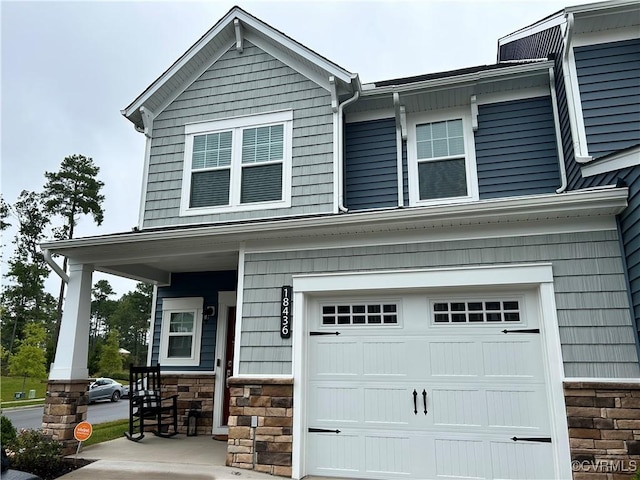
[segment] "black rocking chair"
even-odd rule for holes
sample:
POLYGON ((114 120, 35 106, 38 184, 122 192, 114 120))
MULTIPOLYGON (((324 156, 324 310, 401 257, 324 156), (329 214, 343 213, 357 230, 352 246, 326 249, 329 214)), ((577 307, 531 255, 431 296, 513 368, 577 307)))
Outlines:
POLYGON ((151 427, 154 434, 161 437, 170 437, 177 434, 177 395, 166 397, 161 397, 161 387, 160 364, 153 366, 130 366, 129 419, 129 431, 124 433, 128 439, 136 442, 144 438, 145 427, 151 427))

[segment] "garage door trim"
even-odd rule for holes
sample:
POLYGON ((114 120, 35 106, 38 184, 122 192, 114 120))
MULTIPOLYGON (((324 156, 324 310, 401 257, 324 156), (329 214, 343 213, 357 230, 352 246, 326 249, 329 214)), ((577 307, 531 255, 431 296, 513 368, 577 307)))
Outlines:
POLYGON ((294 399, 292 478, 299 479, 307 474, 305 453, 306 425, 307 411, 306 406, 307 356, 308 328, 306 320, 309 316, 308 296, 325 293, 344 293, 352 291, 362 296, 369 291, 384 291, 389 292, 416 289, 466 287, 499 287, 503 285, 536 287, 538 295, 544 367, 547 373, 551 416, 550 421, 554 439, 553 459, 554 469, 559 478, 571 478, 568 431, 562 386, 563 374, 561 348, 558 330, 553 282, 552 264, 526 264, 464 267, 456 268, 358 272, 293 276, 294 313, 293 334, 294 399))

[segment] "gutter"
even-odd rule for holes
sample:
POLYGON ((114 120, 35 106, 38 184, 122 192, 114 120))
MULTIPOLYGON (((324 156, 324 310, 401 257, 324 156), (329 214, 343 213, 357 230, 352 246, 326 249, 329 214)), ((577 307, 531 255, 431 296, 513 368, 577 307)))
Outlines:
POLYGON ((554 67, 549 67, 550 89, 552 104, 554 123, 556 138, 556 145, 558 156, 560 176, 561 176, 561 185, 555 192, 559 194, 565 192, 567 185, 567 178, 565 160, 563 149, 560 122, 557 101, 557 97, 555 85, 555 80, 554 67))
MULTIPOLYGON (((344 125, 343 116, 345 107, 358 100, 360 93, 360 86, 356 81, 356 89, 354 95, 342 103, 338 107, 338 137, 337 141, 338 149, 337 175, 338 201, 338 211, 347 214, 348 210, 344 205, 344 147, 343 143, 344 133, 344 125)), ((357 82, 357 76, 351 79, 352 86, 356 80, 357 82)))
POLYGON ((42 249, 52 249, 59 252, 70 249, 110 246, 149 242, 191 239, 215 236, 239 235, 246 240, 248 235, 253 234, 264 240, 271 233, 289 235, 291 231, 303 231, 308 229, 319 228, 326 231, 344 227, 355 228, 361 225, 372 225, 381 224, 387 227, 399 223, 434 222, 445 221, 449 224, 457 219, 473 219, 474 224, 480 223, 480 219, 496 217, 504 220, 511 215, 525 215, 535 212, 537 216, 588 209, 590 216, 602 214, 607 215, 616 215, 628 205, 628 188, 620 188, 613 186, 606 186, 580 191, 566 192, 561 198, 549 194, 533 196, 511 197, 459 204, 418 207, 403 209, 394 208, 382 211, 358 212, 345 216, 331 214, 321 217, 315 216, 252 222, 241 221, 231 224, 184 228, 172 230, 143 231, 130 233, 45 242, 40 245, 42 249))
POLYGON ((400 98, 399 93, 394 92, 393 97, 396 125, 396 156, 398 203, 399 208, 404 206, 403 158, 403 141, 405 141, 407 137, 406 116, 405 106, 400 105, 400 98))
POLYGON ((508 67, 465 74, 463 75, 451 76, 398 85, 390 85, 382 87, 376 87, 371 84, 364 84, 362 95, 367 96, 398 93, 411 94, 421 94, 420 89, 450 88, 467 84, 473 85, 479 82, 500 80, 503 77, 512 77, 515 75, 520 75, 527 76, 539 74, 547 70, 553 63, 551 60, 546 62, 523 64, 516 64, 508 67))
POLYGON ((42 248, 44 258, 47 263, 61 279, 62 279, 64 283, 69 284, 69 277, 64 271, 53 259, 50 252, 48 248, 42 248))

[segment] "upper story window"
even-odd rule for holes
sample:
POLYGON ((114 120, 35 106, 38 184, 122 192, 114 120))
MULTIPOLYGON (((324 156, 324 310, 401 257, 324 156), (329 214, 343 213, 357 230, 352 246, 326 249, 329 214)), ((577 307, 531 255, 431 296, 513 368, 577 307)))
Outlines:
POLYGON ((187 125, 185 129, 186 136, 181 207, 181 215, 192 215, 230 211, 249 210, 288 207, 291 201, 291 163, 292 111, 284 111, 266 114, 187 125))
POLYGON ((443 118, 432 115, 415 115, 409 120, 407 141, 409 161, 409 196, 412 205, 461 202, 478 199, 478 193, 473 134, 467 112, 460 111, 458 116, 455 112, 447 112, 448 116, 443 118))

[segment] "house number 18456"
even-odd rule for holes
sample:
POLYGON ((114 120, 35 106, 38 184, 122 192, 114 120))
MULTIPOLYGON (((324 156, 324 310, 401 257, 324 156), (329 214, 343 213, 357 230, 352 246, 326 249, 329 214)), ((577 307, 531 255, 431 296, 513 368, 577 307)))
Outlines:
POLYGON ((292 300, 291 296, 292 288, 291 286, 282 286, 281 303, 281 325, 280 330, 281 338, 290 338, 291 332, 292 306, 292 300))

